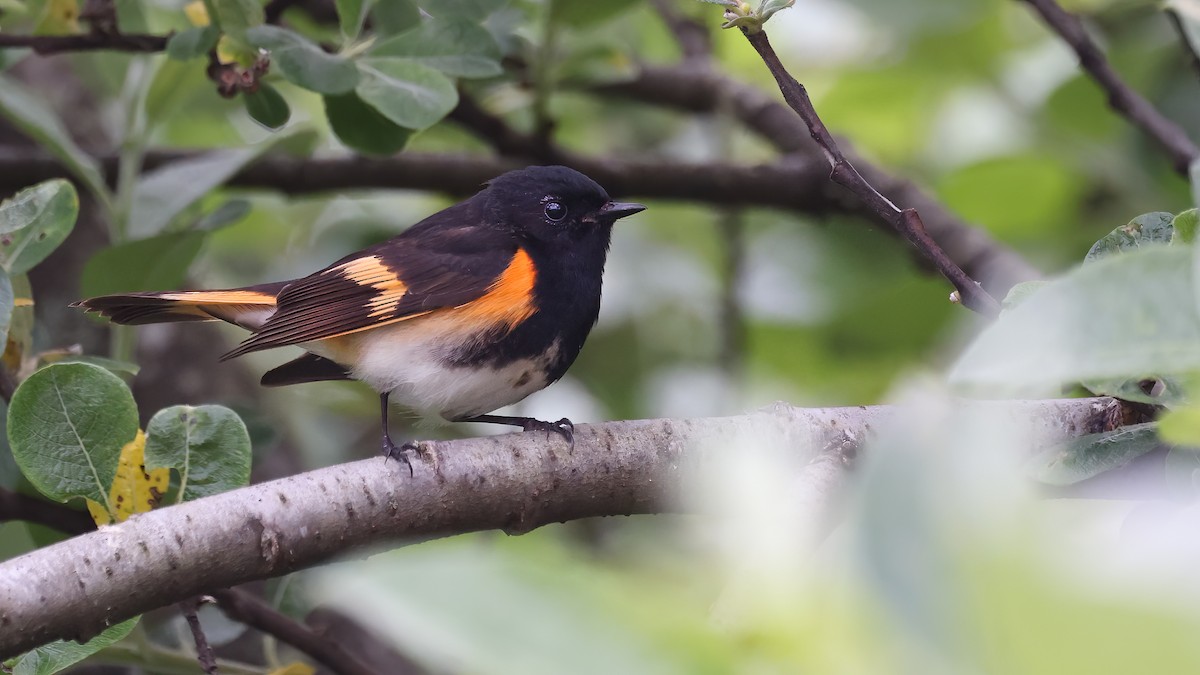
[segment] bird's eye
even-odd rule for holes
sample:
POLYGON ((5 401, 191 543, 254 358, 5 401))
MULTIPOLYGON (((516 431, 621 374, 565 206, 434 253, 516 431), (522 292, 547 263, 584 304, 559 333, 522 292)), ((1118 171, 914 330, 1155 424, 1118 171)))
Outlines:
POLYGON ((557 222, 566 217, 567 213, 567 208, 558 201, 548 201, 544 207, 544 214, 549 220, 557 222))

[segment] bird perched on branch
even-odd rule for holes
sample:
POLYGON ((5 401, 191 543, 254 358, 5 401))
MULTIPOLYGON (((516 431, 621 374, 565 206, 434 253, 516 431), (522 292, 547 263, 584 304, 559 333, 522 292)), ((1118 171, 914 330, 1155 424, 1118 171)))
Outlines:
POLYGON ((573 424, 565 418, 556 422, 487 414, 558 381, 575 359, 598 316, 603 270, 615 220, 643 211, 641 204, 614 202, 600 185, 577 171, 559 165, 510 171, 490 181, 476 195, 426 218, 394 238, 348 256, 301 279, 230 289, 116 294, 83 300, 73 304, 122 324, 222 320, 250 330, 251 334, 222 360, 261 350, 295 345, 307 353, 264 374, 264 387, 326 380, 359 379, 380 393, 384 455, 410 463, 406 452, 417 448, 411 441, 397 448, 388 433, 388 399, 420 413, 436 413, 448 420, 498 423, 557 433, 573 443, 573 424))

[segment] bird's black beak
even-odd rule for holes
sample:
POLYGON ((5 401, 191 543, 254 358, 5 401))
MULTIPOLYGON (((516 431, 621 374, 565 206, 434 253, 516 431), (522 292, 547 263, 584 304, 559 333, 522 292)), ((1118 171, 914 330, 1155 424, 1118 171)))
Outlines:
POLYGON ((600 208, 600 215, 606 219, 616 220, 625 217, 638 213, 646 209, 645 205, 634 203, 626 203, 609 201, 600 208))

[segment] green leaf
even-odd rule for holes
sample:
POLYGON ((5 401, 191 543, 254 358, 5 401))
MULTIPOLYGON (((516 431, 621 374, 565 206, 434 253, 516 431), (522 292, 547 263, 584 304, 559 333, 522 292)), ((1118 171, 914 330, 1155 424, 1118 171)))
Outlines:
POLYGON ((42 494, 59 501, 81 496, 107 506, 122 447, 133 439, 139 427, 136 405, 128 387, 117 376, 95 365, 75 363, 53 365, 36 372, 20 384, 13 396, 8 413, 7 433, 13 456, 23 473, 42 494))
POLYGON ((353 94, 338 96, 323 96, 326 114, 334 134, 347 146, 365 154, 385 156, 394 154, 402 150, 414 132, 397 125, 353 94))
POLYGON ((168 40, 166 50, 169 57, 176 60, 185 61, 205 56, 211 49, 215 47, 220 36, 220 31, 213 25, 201 27, 194 27, 175 34, 168 40))
POLYGON ((1169 443, 1200 448, 1200 404, 1192 404, 1184 407, 1169 411, 1159 418, 1159 433, 1163 440, 1169 443))
POLYGON ((22 132, 31 138, 64 164, 71 173, 80 179, 99 200, 107 205, 112 199, 98 163, 87 153, 77 146, 53 110, 17 80, 0 73, 0 113, 22 132))
POLYGON ((1170 406, 1178 405, 1187 399, 1187 392, 1180 377, 1175 375, 1159 375, 1155 377, 1141 377, 1129 379, 1103 380, 1084 380, 1081 384, 1092 393, 1099 396, 1110 396, 1128 401, 1139 402, 1153 405, 1170 406))
POLYGON ((491 14, 509 4, 509 0, 439 0, 435 2, 424 3, 423 9, 429 14, 436 17, 455 17, 471 19, 477 22, 482 22, 491 14))
POLYGON ((461 19, 441 19, 433 18, 421 22, 417 27, 380 42, 371 52, 373 56, 403 57, 427 65, 453 77, 475 78, 499 75, 502 71, 499 61, 501 54, 499 46, 488 31, 476 23, 461 19))
POLYGON ((141 617, 136 617, 114 625, 82 644, 74 641, 60 640, 44 645, 17 658, 12 670, 12 675, 49 675, 60 672, 96 653, 118 642, 130 634, 141 617))
POLYGON ((949 375, 952 382, 995 395, 1050 393, 1062 384, 1089 380, 1136 379, 1200 370, 1200 319, 1192 283, 1192 251, 1183 248, 1155 246, 1094 262, 1081 267, 1052 282, 989 326, 965 351, 949 375))
POLYGON ((116 375, 121 376, 125 379, 130 379, 140 371, 140 366, 135 363, 100 356, 83 354, 84 355, 68 355, 46 365, 73 363, 83 363, 98 366, 116 375))
POLYGON ((260 83, 258 90, 253 92, 243 94, 244 104, 251 118, 266 128, 272 130, 284 127, 290 118, 290 109, 288 103, 278 91, 268 83, 260 83))
POLYGON ((217 13, 214 22, 221 30, 237 39, 242 39, 246 36, 247 30, 262 25, 265 19, 263 4, 257 0, 212 0, 217 13))
POLYGON ((1062 445, 1043 451, 1030 460, 1027 469, 1037 481, 1051 485, 1060 486, 1071 485, 1123 466, 1160 446, 1155 423, 1145 423, 1125 427, 1114 431, 1083 436, 1062 445))
MULTIPOLYGON (((359 35, 369 4, 366 0, 334 0, 339 20, 339 24, 343 37, 348 40, 353 40, 359 35)), ((389 0, 384 0, 385 5, 389 0)))
MULTIPOLYGON (((14 303, 14 291, 11 279, 7 273, 0 271, 0 345, 7 345, 8 334, 13 315, 14 303)), ((0 348, 0 353, 4 350, 0 348)))
POLYGON ((421 21, 420 10, 412 0, 386 0, 375 3, 371 10, 375 31, 382 36, 386 36, 409 30, 421 21))
POLYGON ((1177 243, 1190 244, 1195 240, 1197 226, 1200 221, 1200 210, 1196 209, 1190 209, 1175 216, 1172 222, 1172 228, 1173 232, 1171 242, 1173 244, 1177 243))
POLYGON ((127 231, 127 235, 134 238, 158 234, 182 212, 201 198, 230 179, 245 167, 270 149, 299 134, 280 134, 251 147, 212 151, 196 157, 180 160, 158 168, 142 176, 134 191, 127 231))
POLYGON ((202 247, 207 235, 205 231, 187 230, 128 242, 100 250, 84 266, 80 283, 83 294, 88 297, 117 293, 170 289, 178 287, 186 277, 188 269, 202 247))
POLYGON ((180 405, 160 410, 147 425, 147 439, 145 453, 147 469, 167 467, 177 470, 180 476, 179 501, 193 500, 244 486, 249 483, 251 463, 251 442, 245 424, 234 411, 219 405, 190 406, 180 405))
POLYGON ((357 62, 361 80, 355 91, 359 97, 397 125, 416 130, 427 128, 444 118, 457 104, 458 96, 453 83, 438 71, 416 62, 398 58, 365 58, 357 62))
POLYGON ((354 62, 340 56, 324 52, 320 47, 292 31, 274 26, 259 26, 247 31, 247 37, 254 46, 270 50, 273 66, 288 80, 299 86, 321 94, 334 95, 347 93, 356 87, 359 75, 354 62))
POLYGON ((237 222, 244 218, 252 209, 251 203, 244 199, 232 199, 225 202, 195 223, 193 230, 213 231, 237 222))
POLYGON ((71 182, 61 179, 53 179, 21 191, 10 199, 0 203, 0 267, 12 274, 23 274, 41 262, 63 242, 73 229, 78 215, 79 205, 78 195, 71 182))
POLYGON ((1085 258, 1085 262, 1092 262, 1116 253, 1135 250, 1145 245, 1169 244, 1172 238, 1174 214, 1165 212, 1155 212, 1137 216, 1127 224, 1115 229, 1092 246, 1085 258))

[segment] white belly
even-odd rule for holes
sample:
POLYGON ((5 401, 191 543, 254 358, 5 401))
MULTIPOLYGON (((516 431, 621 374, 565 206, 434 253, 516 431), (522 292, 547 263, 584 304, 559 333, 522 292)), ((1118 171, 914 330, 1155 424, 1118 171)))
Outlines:
POLYGON ((405 322, 348 336, 349 346, 357 356, 357 363, 351 372, 353 377, 366 383, 377 391, 390 393, 390 400, 421 414, 435 413, 451 421, 484 414, 519 401, 550 384, 545 377, 546 367, 557 351, 556 347, 538 358, 519 360, 497 368, 484 365, 462 366, 447 365, 445 361, 457 345, 446 345, 445 335, 455 332, 448 322, 435 318, 423 318, 419 321, 405 322))

